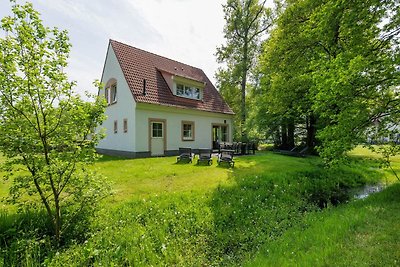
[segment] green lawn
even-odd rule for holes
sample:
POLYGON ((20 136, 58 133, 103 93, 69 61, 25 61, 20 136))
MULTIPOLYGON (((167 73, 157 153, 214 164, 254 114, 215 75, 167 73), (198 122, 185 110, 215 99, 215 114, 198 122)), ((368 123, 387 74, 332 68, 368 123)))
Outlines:
POLYGON ((176 192, 192 192, 190 191, 203 192, 210 191, 221 185, 236 185, 235 177, 240 177, 268 173, 290 173, 314 169, 319 162, 319 159, 312 157, 306 159, 302 158, 289 157, 270 153, 262 152, 254 156, 244 156, 235 158, 235 168, 229 168, 225 166, 218 166, 216 157, 214 158, 212 166, 194 164, 198 161, 196 160, 191 164, 180 163, 176 165, 176 157, 168 157, 137 159, 121 159, 114 157, 104 156, 94 167, 96 171, 109 178, 113 185, 113 189, 114 193, 113 200, 117 202, 134 198, 140 198, 151 196, 176 192))
MULTIPOLYGON (((241 265, 248 260, 250 265, 266 266, 283 265, 305 266, 314 265, 358 265, 361 261, 375 265, 380 262, 365 259, 370 251, 374 256, 392 246, 398 250, 398 202, 394 201, 397 191, 387 191, 389 196, 332 207, 331 201, 343 203, 348 199, 341 194, 344 189, 381 181, 395 182, 391 173, 379 170, 376 163, 360 159, 369 153, 361 148, 350 153, 357 160, 335 169, 324 169, 322 161, 318 157, 297 158, 265 152, 235 158, 235 168, 217 166, 215 158, 212 166, 199 166, 195 164, 176 164, 176 157, 136 159, 125 159, 113 157, 103 157, 92 167, 111 181, 113 193, 101 203, 101 209, 81 237, 85 242, 74 241, 57 254, 44 246, 44 242, 22 236, 14 242, 8 230, 12 226, 19 234, 27 224, 22 217, 10 225, 0 223, 0 233, 8 245, 0 249, 0 260, 17 264, 21 257, 37 263, 47 260, 50 266, 74 266, 185 265, 196 266, 241 265), (347 256, 341 261, 333 261, 336 251, 347 256), (321 212, 316 206, 322 204, 330 207, 321 212), (371 229, 385 229, 374 237, 371 229), (363 255, 356 259, 349 251, 363 255), (364 235, 367 242, 359 243, 364 235)), ((392 265, 398 254, 386 252, 387 265, 392 265)), ((1 183, 0 196, 5 196, 9 184, 1 183)), ((10 215, 4 215, 4 221, 13 216, 14 209, 3 205, 10 215)), ((399 168, 400 162, 397 158, 394 167, 399 168)))
MULTIPOLYGON (((359 146, 350 152, 348 154, 352 157, 360 159, 373 159, 377 160, 381 157, 380 155, 370 151, 369 149, 359 146)), ((390 170, 386 169, 387 170, 382 170, 385 175, 384 179, 386 183, 391 183, 398 182, 398 181, 394 174, 390 170)), ((400 173, 400 155, 398 155, 394 157, 391 157, 392 166, 393 168, 396 172, 399 177, 400 173)))

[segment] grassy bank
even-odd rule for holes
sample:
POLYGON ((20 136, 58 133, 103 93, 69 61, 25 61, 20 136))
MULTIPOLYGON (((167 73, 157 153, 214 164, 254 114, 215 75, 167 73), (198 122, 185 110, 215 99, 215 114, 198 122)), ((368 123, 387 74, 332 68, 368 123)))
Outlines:
POLYGON ((99 172, 107 176, 113 184, 114 194, 107 198, 81 240, 70 240, 64 248, 56 253, 48 247, 48 236, 45 231, 26 231, 38 229, 35 215, 18 216, 8 213, 0 223, 1 247, 1 255, 4 263, 11 265, 23 259, 27 262, 44 262, 51 266, 94 266, 153 265, 233 265, 240 264, 253 257, 255 253, 268 244, 275 242, 289 230, 300 226, 306 229, 311 216, 318 216, 320 208, 331 207, 335 204, 345 203, 350 199, 346 193, 350 188, 380 181, 383 175, 371 162, 358 160, 349 165, 334 169, 325 170, 319 158, 297 158, 278 155, 269 152, 236 158, 235 169, 218 167, 215 163, 211 166, 197 166, 193 164, 175 164, 175 157, 127 160, 117 158, 105 157, 93 167, 99 172), (24 232, 31 232, 27 237, 24 232), (32 219, 26 221, 26 216, 32 219))
POLYGON ((400 266, 400 184, 395 184, 382 192, 371 196, 364 200, 359 200, 346 205, 316 213, 310 214, 303 223, 289 230, 276 240, 265 245, 255 260, 249 262, 246 266, 400 266))

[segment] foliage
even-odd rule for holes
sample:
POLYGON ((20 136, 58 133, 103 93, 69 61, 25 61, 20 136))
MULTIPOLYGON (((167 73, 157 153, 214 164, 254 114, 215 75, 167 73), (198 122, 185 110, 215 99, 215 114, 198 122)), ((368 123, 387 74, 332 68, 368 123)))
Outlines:
POLYGON ((67 65, 68 54, 70 50, 67 33, 56 28, 50 29, 43 25, 38 12, 34 10, 32 4, 19 5, 12 1, 13 16, 4 17, 1 21, 1 28, 5 33, 5 37, 0 40, 0 103, 2 108, 0 112, 0 148, 7 160, 4 164, 5 178, 12 180, 9 202, 20 204, 21 209, 29 209, 41 205, 51 222, 54 239, 58 246, 62 240, 62 235, 66 236, 71 227, 76 227, 81 214, 91 212, 98 199, 103 196, 107 187, 99 177, 87 169, 86 165, 94 162, 97 157, 94 146, 102 135, 94 132, 95 127, 103 120, 104 106, 103 100, 97 99, 93 102, 86 102, 73 92, 74 82, 69 82, 63 70, 67 65))
POLYGON ((216 49, 217 60, 221 63, 226 63, 226 68, 220 68, 216 75, 217 83, 221 93, 237 115, 236 124, 241 139, 247 140, 246 117, 247 108, 246 99, 247 85, 251 71, 254 67, 259 51, 260 39, 271 26, 273 18, 271 9, 265 7, 266 0, 262 1, 261 3, 257 0, 248 0, 244 1, 234 0, 228 0, 225 6, 223 5, 226 23, 224 29, 224 36, 226 40, 226 44, 216 49))
POLYGON ((370 0, 367 1, 286 1, 286 8, 277 21, 277 26, 271 34, 271 38, 266 42, 262 56, 261 71, 264 75, 262 85, 265 94, 262 100, 266 107, 260 108, 260 117, 267 112, 269 120, 267 124, 274 125, 295 123, 300 129, 306 124, 307 134, 307 144, 313 146, 318 145, 318 152, 330 163, 338 161, 351 149, 365 139, 365 133, 374 121, 389 117, 398 124, 398 109, 399 99, 395 89, 399 84, 399 75, 398 66, 400 62, 398 42, 398 2, 370 0))

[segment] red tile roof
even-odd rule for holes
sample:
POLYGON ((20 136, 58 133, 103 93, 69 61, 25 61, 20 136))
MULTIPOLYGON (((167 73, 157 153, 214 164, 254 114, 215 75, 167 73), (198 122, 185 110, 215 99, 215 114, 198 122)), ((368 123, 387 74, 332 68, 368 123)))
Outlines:
POLYGON ((146 103, 201 110, 204 111, 228 114, 234 114, 202 70, 143 50, 119 42, 114 40, 110 40, 110 44, 115 53, 129 87, 136 102, 142 103, 146 103), (196 100, 175 96, 172 92, 160 71, 169 73, 178 76, 205 83, 202 100, 196 100), (146 95, 143 94, 143 80, 146 79, 146 95))

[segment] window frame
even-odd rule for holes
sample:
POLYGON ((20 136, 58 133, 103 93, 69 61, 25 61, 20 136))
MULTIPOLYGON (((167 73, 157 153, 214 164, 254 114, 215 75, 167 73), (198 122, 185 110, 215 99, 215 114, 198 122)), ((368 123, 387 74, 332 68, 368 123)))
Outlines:
POLYGON ((107 104, 109 104, 109 88, 105 88, 105 93, 104 93, 107 104))
POLYGON ((229 130, 228 125, 222 125, 220 126, 221 136, 221 142, 228 142, 229 138, 229 130), (223 140, 224 139, 226 140, 223 140))
POLYGON ((227 143, 231 142, 231 128, 230 124, 226 123, 212 123, 211 128, 212 128, 211 135, 211 139, 213 143, 214 141, 214 130, 212 129, 217 128, 219 128, 218 129, 220 136, 218 136, 218 140, 215 140, 216 141, 217 141, 220 143, 227 143), (222 128, 225 128, 226 130, 227 131, 223 132, 222 128), (224 136, 225 138, 222 137, 224 136), (226 140, 223 140, 224 139, 226 140))
POLYGON ((182 141, 194 141, 195 139, 195 122, 193 121, 182 121, 181 124, 181 137, 182 141), (185 135, 185 125, 190 125, 190 130, 191 136, 187 137, 185 135))
POLYGON ((164 131, 163 126, 164 128, 163 122, 157 121, 152 121, 151 124, 151 138, 164 138, 164 131), (162 125, 160 129, 155 129, 154 126, 156 124, 162 125), (156 131, 158 134, 161 133, 161 136, 157 135, 158 136, 154 136, 154 130, 156 130, 156 131))
POLYGON ((123 132, 126 133, 128 132, 128 120, 129 119, 125 118, 123 120, 123 132))
POLYGON ((105 91, 104 95, 107 103, 107 105, 111 105, 117 103, 117 96, 118 92, 117 88, 118 88, 117 84, 117 80, 114 78, 110 78, 112 79, 109 79, 105 87, 105 91))
POLYGON ((114 120, 114 134, 117 134, 118 132, 118 120, 114 120))
POLYGON ((189 99, 198 100, 202 100, 202 89, 199 88, 199 87, 187 85, 183 83, 179 83, 177 82, 175 86, 176 86, 176 96, 183 97, 189 99), (197 95, 199 97, 193 97, 197 95), (187 92, 190 92, 188 95, 187 92))
POLYGON ((110 91, 110 104, 113 104, 117 102, 117 84, 116 82, 112 84, 111 85, 109 89, 110 91))

